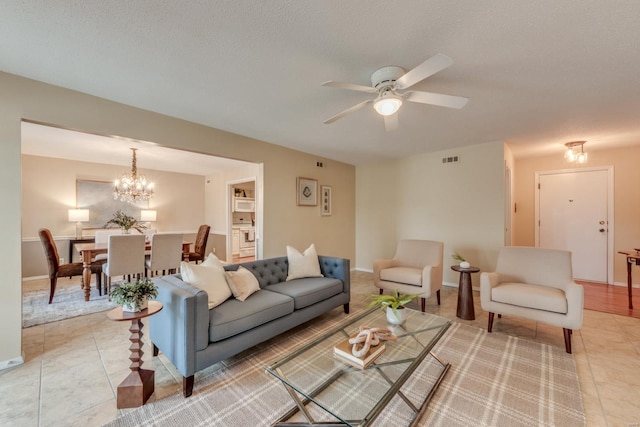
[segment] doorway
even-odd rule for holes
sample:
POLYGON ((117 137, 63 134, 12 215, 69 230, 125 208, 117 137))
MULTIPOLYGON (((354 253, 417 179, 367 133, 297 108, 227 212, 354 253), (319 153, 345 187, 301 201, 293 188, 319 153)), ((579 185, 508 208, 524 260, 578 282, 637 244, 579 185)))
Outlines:
POLYGON ((536 173, 537 200, 536 207, 536 247, 568 250, 572 252, 574 279, 613 284, 613 166, 573 170, 563 170, 536 173))
POLYGON ((248 177, 227 182, 227 210, 228 214, 226 259, 227 263, 238 263, 251 261, 261 258, 261 245, 260 232, 262 228, 261 192, 257 185, 256 177, 248 177))

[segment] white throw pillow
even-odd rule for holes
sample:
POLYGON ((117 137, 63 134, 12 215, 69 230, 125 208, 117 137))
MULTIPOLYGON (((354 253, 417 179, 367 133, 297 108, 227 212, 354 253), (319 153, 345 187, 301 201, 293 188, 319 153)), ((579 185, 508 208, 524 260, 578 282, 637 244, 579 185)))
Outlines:
POLYGON ((252 294, 260 290, 259 282, 253 273, 244 267, 240 266, 237 271, 227 271, 227 282, 235 298, 241 301, 243 301, 252 294))
POLYGON ((288 271, 287 281, 299 278, 312 277, 324 277, 321 273, 317 252, 314 244, 312 243, 302 254, 296 249, 287 245, 288 271))
POLYGON ((208 296, 208 303, 209 309, 213 308, 221 304, 233 295, 227 284, 225 270, 216 266, 206 265, 198 265, 181 262, 181 273, 183 280, 191 285, 200 289, 206 292, 208 296))
POLYGON ((223 269, 224 269, 222 262, 221 262, 213 252, 211 252, 207 257, 200 265, 204 266, 208 266, 217 267, 223 269))

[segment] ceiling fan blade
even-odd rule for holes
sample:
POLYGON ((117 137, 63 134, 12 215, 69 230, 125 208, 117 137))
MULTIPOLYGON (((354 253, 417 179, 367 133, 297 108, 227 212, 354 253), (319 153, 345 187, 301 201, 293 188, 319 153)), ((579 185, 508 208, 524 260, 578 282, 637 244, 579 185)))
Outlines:
POLYGON ((343 111, 324 121, 324 124, 330 124, 350 113, 351 113, 362 108, 373 101, 374 100, 367 100, 353 106, 343 111))
POLYGON ((349 83, 344 83, 332 81, 328 81, 323 83, 322 82, 322 86, 339 88, 363 92, 372 93, 376 93, 379 91, 372 87, 360 85, 349 83))
POLYGON ((453 64, 453 60, 448 56, 441 54, 436 54, 421 64, 406 73, 396 81, 396 89, 406 89, 428 77, 448 67, 453 64))
POLYGON ((385 130, 388 131, 392 131, 397 129, 398 127, 398 113, 395 113, 395 114, 384 116, 384 120, 385 130))
POLYGON ((435 105, 445 107, 459 109, 465 106, 469 99, 465 97, 433 93, 415 91, 405 92, 406 100, 419 103, 435 105))

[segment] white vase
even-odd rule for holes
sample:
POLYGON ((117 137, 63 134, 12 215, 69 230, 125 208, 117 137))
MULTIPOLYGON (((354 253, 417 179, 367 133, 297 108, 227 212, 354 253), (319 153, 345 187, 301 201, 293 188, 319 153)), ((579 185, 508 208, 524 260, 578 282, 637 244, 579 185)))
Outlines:
POLYGON ((145 297, 142 301, 142 303, 139 310, 136 308, 135 303, 128 304, 128 303, 123 304, 122 308, 123 312, 138 312, 148 308, 148 298, 145 297))
POLYGON ((394 311, 391 307, 387 307, 386 312, 387 321, 392 324, 397 325, 401 325, 406 321, 407 313, 403 307, 399 308, 394 311))
POLYGON ((469 262, 465 261, 461 261, 463 262, 460 262, 459 267, 461 268, 465 268, 465 269, 470 267, 471 266, 469 262))

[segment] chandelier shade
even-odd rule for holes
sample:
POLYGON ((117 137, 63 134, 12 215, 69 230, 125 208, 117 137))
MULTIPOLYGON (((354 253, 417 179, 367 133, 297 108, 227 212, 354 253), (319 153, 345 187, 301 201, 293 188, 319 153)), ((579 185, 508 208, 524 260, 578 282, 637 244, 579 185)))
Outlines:
POLYGON ((130 203, 134 203, 142 201, 147 201, 153 197, 154 193, 154 184, 146 179, 144 176, 137 173, 136 154, 137 148, 131 148, 133 153, 132 158, 132 163, 131 172, 123 174, 120 179, 115 180, 113 194, 114 199, 130 203))

